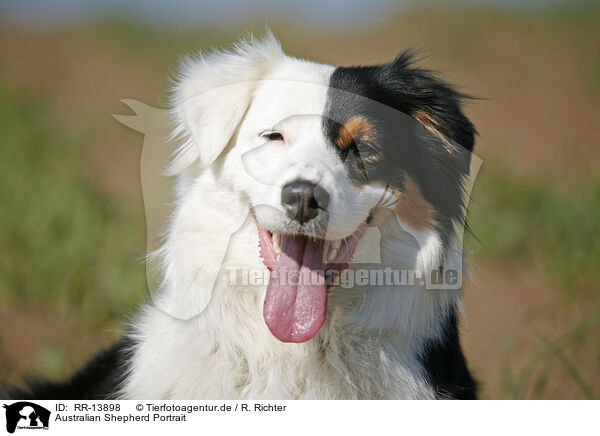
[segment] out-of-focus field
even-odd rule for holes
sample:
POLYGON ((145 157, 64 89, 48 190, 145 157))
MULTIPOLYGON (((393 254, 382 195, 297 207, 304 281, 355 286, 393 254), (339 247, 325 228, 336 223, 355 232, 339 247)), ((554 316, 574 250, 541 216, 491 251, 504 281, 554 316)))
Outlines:
MULTIPOLYGON (((437 70, 465 92, 485 99, 469 101, 467 110, 481 133, 475 150, 484 162, 475 186, 470 222, 475 237, 469 237, 473 280, 465 289, 466 315, 462 326, 467 358, 482 387, 483 398, 600 398, 600 139, 600 7, 580 6, 524 15, 477 8, 426 7, 391 14, 365 29, 348 31, 313 28, 309 24, 272 21, 270 25, 288 53, 323 62, 348 65, 391 60, 405 46, 421 49, 421 65, 437 70)), ((141 260, 145 253, 146 233, 139 169, 142 136, 117 123, 110 114, 129 112, 118 100, 131 97, 155 106, 164 106, 168 78, 181 54, 201 48, 227 45, 250 30, 262 32, 263 22, 230 28, 185 30, 147 27, 128 20, 104 19, 84 26, 42 31, 1 25, 0 35, 0 380, 18 381, 31 375, 59 378, 71 373, 97 350, 119 336, 125 318, 146 295, 145 269, 141 260)))

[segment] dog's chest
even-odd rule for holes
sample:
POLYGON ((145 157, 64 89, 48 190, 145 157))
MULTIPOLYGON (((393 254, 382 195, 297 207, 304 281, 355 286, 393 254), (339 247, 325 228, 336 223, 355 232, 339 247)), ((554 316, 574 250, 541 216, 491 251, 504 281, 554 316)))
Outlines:
POLYGON ((199 319, 185 321, 175 320, 159 311, 147 310, 142 324, 147 332, 140 331, 139 337, 143 338, 134 357, 131 375, 126 385, 125 396, 133 398, 260 399, 341 399, 434 398, 434 393, 425 379, 422 369, 413 347, 401 346, 388 338, 369 338, 345 329, 338 316, 331 313, 321 332, 312 340, 302 344, 288 344, 280 342, 271 335, 260 316, 260 299, 247 292, 245 300, 228 306, 226 311, 216 303, 199 319))

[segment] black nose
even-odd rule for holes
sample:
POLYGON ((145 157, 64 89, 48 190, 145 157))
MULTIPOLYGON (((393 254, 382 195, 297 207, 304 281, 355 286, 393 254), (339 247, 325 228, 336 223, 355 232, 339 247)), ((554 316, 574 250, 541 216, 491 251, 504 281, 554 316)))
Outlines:
POLYGON ((326 209, 328 205, 329 197, 328 193, 318 185, 307 181, 295 181, 283 186, 281 198, 282 204, 288 215, 302 224, 316 217, 320 209, 326 209))

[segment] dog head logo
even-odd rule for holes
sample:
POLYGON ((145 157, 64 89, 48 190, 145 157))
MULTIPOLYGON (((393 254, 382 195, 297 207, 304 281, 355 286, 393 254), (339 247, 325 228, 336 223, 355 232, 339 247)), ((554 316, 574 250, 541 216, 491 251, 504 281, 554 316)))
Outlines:
POLYGON ((31 402, 21 401, 23 402, 17 402, 10 405, 4 405, 6 418, 6 428, 9 433, 14 433, 16 429, 48 429, 50 416, 51 412, 43 407, 31 402))

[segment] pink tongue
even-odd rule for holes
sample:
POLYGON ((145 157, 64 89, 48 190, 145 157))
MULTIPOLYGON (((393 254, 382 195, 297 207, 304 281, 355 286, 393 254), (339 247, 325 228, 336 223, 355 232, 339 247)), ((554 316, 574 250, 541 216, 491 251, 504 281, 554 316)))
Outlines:
POLYGON ((282 252, 276 265, 271 274, 266 294, 263 312, 266 323, 273 335, 283 342, 304 342, 312 338, 319 330, 325 320, 327 298, 323 259, 324 242, 308 238, 304 236, 294 236, 284 235, 281 240, 282 252))

